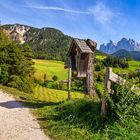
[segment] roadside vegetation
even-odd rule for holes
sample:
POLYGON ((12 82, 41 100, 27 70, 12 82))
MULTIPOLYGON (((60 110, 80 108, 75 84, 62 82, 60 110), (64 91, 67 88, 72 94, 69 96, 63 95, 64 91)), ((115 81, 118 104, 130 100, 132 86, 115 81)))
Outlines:
POLYGON ((97 98, 92 99, 87 97, 84 97, 83 94, 71 93, 77 95, 77 97, 72 96, 72 100, 67 101, 67 93, 55 90, 51 90, 51 94, 49 90, 45 92, 46 88, 42 89, 42 87, 37 87, 41 91, 34 94, 30 94, 18 91, 18 90, 11 88, 0 86, 0 88, 9 93, 13 95, 21 102, 25 105, 32 109, 32 112, 41 125, 41 129, 43 129, 47 135, 49 135, 52 139, 61 140, 59 139, 68 140, 75 140, 75 139, 79 140, 100 139, 104 140, 115 139, 126 139, 139 140, 140 134, 140 129, 139 131, 140 123, 140 97, 133 93, 124 89, 120 88, 117 89, 117 97, 113 98, 114 97, 108 97, 108 103, 109 107, 108 114, 106 118, 102 118, 100 112, 100 100, 97 98))

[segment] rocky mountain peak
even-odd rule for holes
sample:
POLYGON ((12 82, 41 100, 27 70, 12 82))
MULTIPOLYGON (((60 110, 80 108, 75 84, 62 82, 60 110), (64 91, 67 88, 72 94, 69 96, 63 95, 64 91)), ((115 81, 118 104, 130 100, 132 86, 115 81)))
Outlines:
POLYGON ((111 54, 119 50, 123 50, 121 49, 125 50, 130 51, 140 51, 140 43, 138 43, 132 39, 128 39, 124 37, 122 39, 116 43, 114 43, 114 42, 110 40, 109 43, 105 44, 107 45, 104 44, 100 45, 100 50, 108 54, 111 54))
POLYGON ((26 41, 27 37, 26 38, 26 33, 30 28, 30 27, 18 24, 13 24, 15 25, 9 26, 8 30, 9 34, 12 39, 21 43, 22 44, 26 41))
POLYGON ((31 28, 23 25, 15 24, 9 28, 10 33, 13 32, 15 32, 23 36, 24 36, 24 34, 31 28))

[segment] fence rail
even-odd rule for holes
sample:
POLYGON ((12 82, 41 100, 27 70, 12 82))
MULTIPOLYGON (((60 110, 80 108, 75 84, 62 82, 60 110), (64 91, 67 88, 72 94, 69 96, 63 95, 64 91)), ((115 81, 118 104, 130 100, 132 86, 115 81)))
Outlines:
POLYGON ((128 88, 133 92, 137 92, 137 94, 140 94, 140 88, 135 85, 134 85, 125 79, 124 79, 118 75, 114 73, 113 72, 111 67, 107 67, 106 72, 105 85, 105 89, 106 89, 108 93, 113 93, 113 90, 111 88, 111 83, 113 82, 126 87, 127 88, 128 88))

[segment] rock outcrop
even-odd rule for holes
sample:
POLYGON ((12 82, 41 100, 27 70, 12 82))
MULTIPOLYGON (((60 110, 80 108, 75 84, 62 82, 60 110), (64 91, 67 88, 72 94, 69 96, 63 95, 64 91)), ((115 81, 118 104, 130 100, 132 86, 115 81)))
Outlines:
POLYGON ((10 36, 10 38, 16 41, 17 41, 22 44, 25 43, 26 39, 27 40, 26 32, 30 29, 30 27, 22 25, 16 24, 14 26, 10 26, 10 28, 8 29, 10 36))

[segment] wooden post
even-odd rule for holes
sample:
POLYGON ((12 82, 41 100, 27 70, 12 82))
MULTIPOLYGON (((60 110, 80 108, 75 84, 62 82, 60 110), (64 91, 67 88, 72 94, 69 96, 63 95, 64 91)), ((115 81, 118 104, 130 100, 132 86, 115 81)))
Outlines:
POLYGON ((71 91, 71 58, 67 58, 69 59, 69 63, 68 74, 68 100, 71 99, 71 93, 70 95, 71 91))
POLYGON ((93 52, 89 54, 88 66, 87 71, 87 77, 86 81, 87 89, 87 94, 91 96, 94 96, 95 94, 94 79, 94 64, 93 66, 95 58, 96 54, 95 55, 97 45, 96 42, 94 42, 89 39, 86 40, 88 41, 86 41, 88 45, 92 51, 93 52))
POLYGON ((110 77, 112 72, 112 68, 111 67, 107 67, 106 70, 105 84, 105 88, 108 93, 111 93, 111 84, 110 77))
MULTIPOLYGON (((112 71, 112 68, 108 67, 106 69, 105 84, 104 87, 105 85, 105 91, 106 89, 107 93, 111 93, 111 83, 110 79, 112 71)), ((101 115, 102 117, 106 117, 107 113, 107 103, 105 97, 103 97, 101 101, 101 115)))
POLYGON ((87 80, 86 78, 87 93, 89 96, 94 96, 95 94, 94 84, 93 79, 93 54, 91 54, 93 53, 89 54, 88 66, 87 71, 87 78, 86 76, 87 80))
POLYGON ((101 101, 101 115, 102 117, 106 117, 107 113, 107 107, 106 98, 104 96, 101 101))

